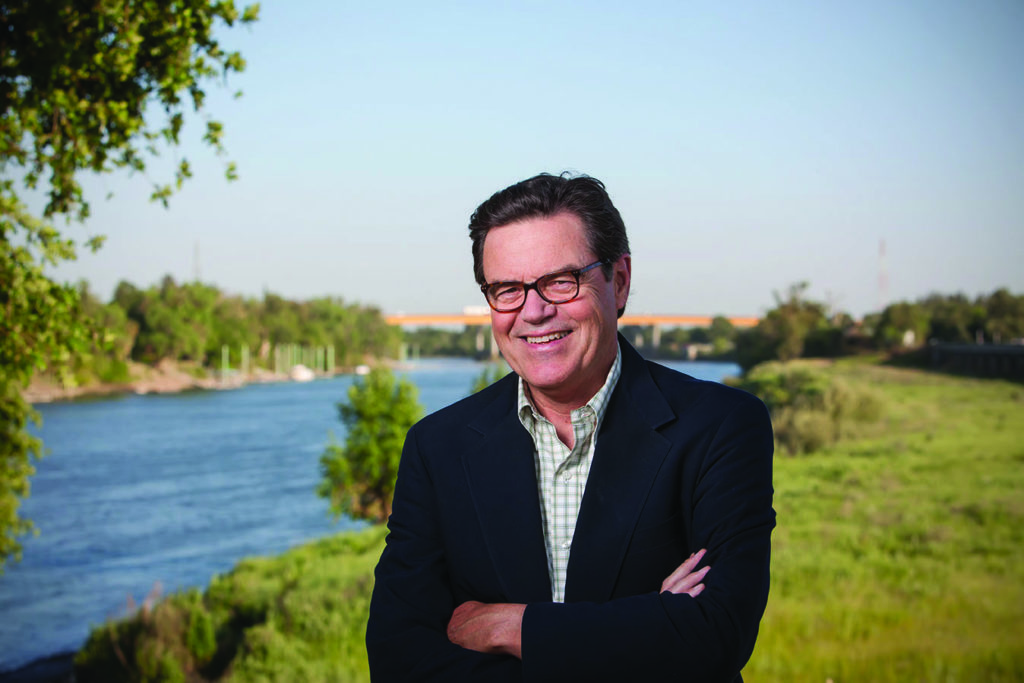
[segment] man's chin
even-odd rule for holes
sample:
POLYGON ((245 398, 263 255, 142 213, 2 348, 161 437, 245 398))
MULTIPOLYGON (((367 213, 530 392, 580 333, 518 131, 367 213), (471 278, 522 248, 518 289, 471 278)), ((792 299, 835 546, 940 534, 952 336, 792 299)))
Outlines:
POLYGON ((573 373, 563 369, 555 371, 546 368, 544 371, 528 370, 521 376, 533 392, 540 392, 552 396, 561 396, 571 392, 572 386, 573 373))

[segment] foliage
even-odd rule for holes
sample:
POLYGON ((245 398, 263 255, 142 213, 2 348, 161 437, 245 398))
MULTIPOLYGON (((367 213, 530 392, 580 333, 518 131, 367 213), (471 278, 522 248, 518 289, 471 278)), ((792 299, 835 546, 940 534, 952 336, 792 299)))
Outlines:
POLYGON ((900 301, 889 305, 882 312, 867 314, 859 325, 847 314, 841 312, 828 316, 825 305, 804 299, 805 282, 791 287, 786 298, 776 295, 776 307, 767 312, 755 328, 740 332, 736 338, 736 359, 743 369, 748 369, 762 362, 807 357, 836 357, 852 353, 879 350, 895 352, 910 348, 920 348, 927 342, 981 342, 1004 343, 1024 339, 1024 295, 1014 295, 1004 288, 971 300, 961 294, 946 295, 932 294, 915 302, 900 301))
POLYGON ((130 380, 128 363, 138 330, 137 324, 128 318, 124 311, 115 304, 102 304, 90 290, 87 283, 83 281, 78 284, 81 317, 88 322, 87 327, 91 333, 88 345, 71 358, 74 385, 87 385, 97 383, 121 383, 130 380))
POLYGON ((892 349, 902 346, 905 338, 914 340, 909 346, 919 346, 928 341, 960 343, 979 342, 1004 343, 1024 338, 1024 295, 1015 295, 1002 287, 987 295, 982 295, 972 301, 962 294, 946 295, 932 294, 915 302, 897 302, 883 309, 874 331, 874 338, 880 348, 892 349))
POLYGON ((764 361, 776 359, 784 361, 802 357, 808 335, 828 328, 826 305, 805 299, 804 295, 809 283, 802 282, 791 286, 785 299, 775 292, 776 307, 768 312, 753 329, 743 331, 736 339, 737 361, 744 370, 764 361))
POLYGON ((386 529, 380 525, 358 532, 346 532, 291 550, 279 557, 243 559, 230 573, 215 578, 203 595, 194 590, 169 595, 156 604, 93 629, 87 642, 75 657, 75 680, 85 683, 95 682, 188 680, 281 681, 368 681, 368 671, 364 645, 373 567, 379 557, 386 529))
POLYGON ((1015 339, 1024 339, 1024 295, 1014 296, 1004 288, 995 291, 988 297, 979 300, 978 305, 984 305, 985 313, 984 330, 988 339, 994 342, 1005 342, 1015 339))
POLYGON ((856 426, 878 422, 882 415, 883 402, 876 392, 867 387, 851 385, 843 380, 832 377, 821 370, 805 363, 795 362, 786 363, 768 362, 754 367, 742 378, 729 383, 757 395, 764 401, 770 412, 777 448, 790 454, 812 453, 849 435, 856 426))
POLYGON ((423 416, 423 409, 417 399, 416 385, 404 379, 397 379, 389 369, 377 367, 373 369, 364 379, 353 384, 348 393, 348 402, 338 404, 340 418, 347 430, 344 447, 332 441, 320 459, 323 480, 317 490, 319 495, 330 500, 332 513, 337 516, 344 514, 356 519, 386 521, 390 514, 399 462, 407 431, 423 416))
MULTIPOLYGON (((4 0, 0 19, 5 45, 0 71, 4 95, 0 132, 0 169, 20 171, 27 186, 35 188, 44 176, 49 188, 45 215, 88 216, 88 205, 77 176, 82 172, 109 172, 116 169, 145 170, 147 160, 158 155, 160 146, 177 146, 187 110, 200 111, 204 107, 206 84, 246 68, 240 53, 224 51, 213 33, 216 20, 230 27, 237 21, 247 23, 257 19, 258 5, 247 7, 240 16, 232 1, 186 0, 174 5, 123 0, 108 0, 81 8, 68 3, 43 3, 32 0, 4 0), (160 109, 162 117, 152 115, 153 107, 160 109)), ((222 124, 208 119, 203 141, 222 153, 222 124)), ((174 174, 175 188, 191 175, 188 161, 182 158, 174 174)), ((154 185, 153 198, 164 202, 174 192, 170 184, 154 185)), ((3 190, 13 194, 12 183, 6 182, 3 190)), ((228 177, 235 172, 229 164, 228 177)))
POLYGON ((310 347, 334 345, 337 361, 341 365, 356 365, 368 358, 393 357, 397 353, 400 331, 387 325, 377 308, 345 303, 341 298, 322 298, 304 302, 291 301, 267 292, 262 301, 229 295, 212 285, 196 282, 179 284, 166 275, 158 285, 142 290, 126 280, 118 283, 112 302, 104 306, 95 301, 91 306, 104 321, 103 328, 119 353, 117 361, 131 360, 153 364, 165 359, 179 361, 192 360, 212 367, 220 363, 222 346, 229 347, 231 364, 238 367, 242 345, 251 348, 253 365, 271 366, 270 345, 293 344, 310 347))
POLYGON ((875 331, 875 341, 879 348, 890 349, 905 346, 917 346, 926 339, 929 328, 929 319, 927 313, 921 306, 905 302, 900 302, 889 306, 884 309, 875 331))
MULTIPOLYGON (((16 515, 20 500, 28 495, 33 460, 41 455, 41 443, 24 431, 28 421, 37 417, 19 394, 34 371, 49 366, 63 374, 72 354, 86 351, 93 341, 88 326, 80 316, 78 291, 73 287, 52 282, 42 268, 76 258, 75 243, 58 232, 49 221, 57 217, 85 220, 90 210, 78 178, 83 173, 102 173, 120 169, 142 172, 161 147, 177 146, 187 110, 201 111, 207 83, 245 68, 240 54, 223 50, 213 34, 215 21, 231 24, 256 20, 258 7, 249 7, 240 16, 232 1, 188 0, 172 5, 132 0, 107 0, 89 5, 31 0, 2 0, 0 7, 0 233, 0 306, 3 310, 0 349, 0 431, 6 436, 0 449, 0 565, 20 552, 17 538, 31 527, 16 515), (48 199, 41 219, 26 211, 14 179, 48 199)), ((155 184, 152 197, 164 202, 191 173, 187 160, 181 159, 174 174, 174 183, 155 184)), ((208 119, 203 141, 222 152, 220 123, 208 119)), ((98 249, 103 239, 94 236, 85 243, 98 249)), ((233 178, 235 169, 229 164, 226 174, 233 178)))
POLYGON ((74 246, 50 226, 27 213, 22 204, 10 193, 0 188, 0 438, 0 572, 8 558, 19 558, 21 548, 18 538, 32 530, 31 522, 18 516, 20 501, 30 493, 29 477, 34 473, 33 462, 41 456, 41 441, 27 432, 28 421, 38 422, 38 416, 21 396, 21 389, 26 386, 33 373, 52 362, 65 369, 72 352, 87 345, 88 331, 78 318, 79 301, 74 287, 55 283, 46 277, 43 268, 74 256, 74 246))
POLYGON ((505 376, 511 371, 508 365, 503 362, 498 362, 486 365, 478 376, 474 380, 470 388, 470 394, 476 393, 489 386, 505 376))

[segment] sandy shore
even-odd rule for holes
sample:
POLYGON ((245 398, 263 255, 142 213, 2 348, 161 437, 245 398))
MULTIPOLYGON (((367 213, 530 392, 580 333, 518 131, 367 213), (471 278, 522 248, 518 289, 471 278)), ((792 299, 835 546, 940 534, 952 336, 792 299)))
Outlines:
POLYGON ((259 369, 246 377, 238 373, 221 377, 202 372, 189 372, 189 368, 170 361, 162 361, 154 367, 132 362, 129 373, 132 379, 127 382, 111 384, 95 384, 82 386, 66 387, 49 378, 36 378, 22 394, 29 403, 45 403, 94 396, 100 396, 124 393, 146 394, 153 393, 175 393, 197 389, 216 390, 237 388, 249 383, 287 381, 290 377, 259 369))

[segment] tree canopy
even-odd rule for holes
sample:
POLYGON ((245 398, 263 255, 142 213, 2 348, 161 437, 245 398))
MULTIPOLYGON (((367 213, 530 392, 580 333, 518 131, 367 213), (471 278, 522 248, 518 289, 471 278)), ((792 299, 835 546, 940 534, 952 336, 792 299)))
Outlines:
MULTIPOLYGON (((215 34, 218 26, 255 21, 258 4, 239 11, 231 0, 175 0, 172 4, 147 0, 103 0, 83 4, 68 0, 0 0, 0 312, 0 492, 0 569, 21 551, 17 538, 31 529, 30 523, 18 516, 19 501, 28 495, 33 459, 41 454, 41 442, 26 431, 27 422, 38 418, 19 393, 34 372, 45 367, 65 368, 73 353, 88 347, 92 336, 85 322, 78 287, 50 280, 43 268, 76 258, 76 243, 53 226, 52 219, 83 220, 89 215, 89 202, 79 181, 83 174, 119 171, 146 172, 148 161, 179 144, 186 117, 203 113, 207 87, 245 68, 240 53, 223 49, 215 34), (25 191, 41 193, 47 200, 41 216, 31 215, 22 198, 25 191)), ((152 198, 164 203, 192 173, 187 158, 178 159, 171 177, 153 181, 152 198)), ((218 153, 223 152, 221 123, 206 117, 202 140, 218 153)), ((103 239, 94 236, 84 243, 94 250, 103 239)), ((229 179, 235 177, 235 168, 227 161, 225 171, 229 179)))

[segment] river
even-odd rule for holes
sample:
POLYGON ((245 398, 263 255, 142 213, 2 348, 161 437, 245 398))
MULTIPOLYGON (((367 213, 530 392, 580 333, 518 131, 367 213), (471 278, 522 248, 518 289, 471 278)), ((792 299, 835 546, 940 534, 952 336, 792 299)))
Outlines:
MULTIPOLYGON (((37 464, 30 495, 20 512, 35 523, 40 535, 23 538, 23 560, 8 563, 0 582, 0 675, 45 657, 79 649, 91 626, 122 615, 153 592, 163 594, 191 586, 204 587, 215 574, 226 572, 244 556, 275 554, 314 538, 360 526, 349 520, 331 521, 325 501, 315 495, 319 458, 333 432, 338 440, 345 438, 336 407, 354 381, 350 375, 304 383, 255 384, 228 391, 203 391, 172 395, 131 395, 36 406, 44 421, 38 432, 49 454, 37 464)), ((413 364, 401 372, 417 384, 421 402, 429 413, 465 396, 485 364, 459 359, 429 359, 413 364)), ((740 370, 733 363, 666 362, 693 376, 717 381, 740 370)))

